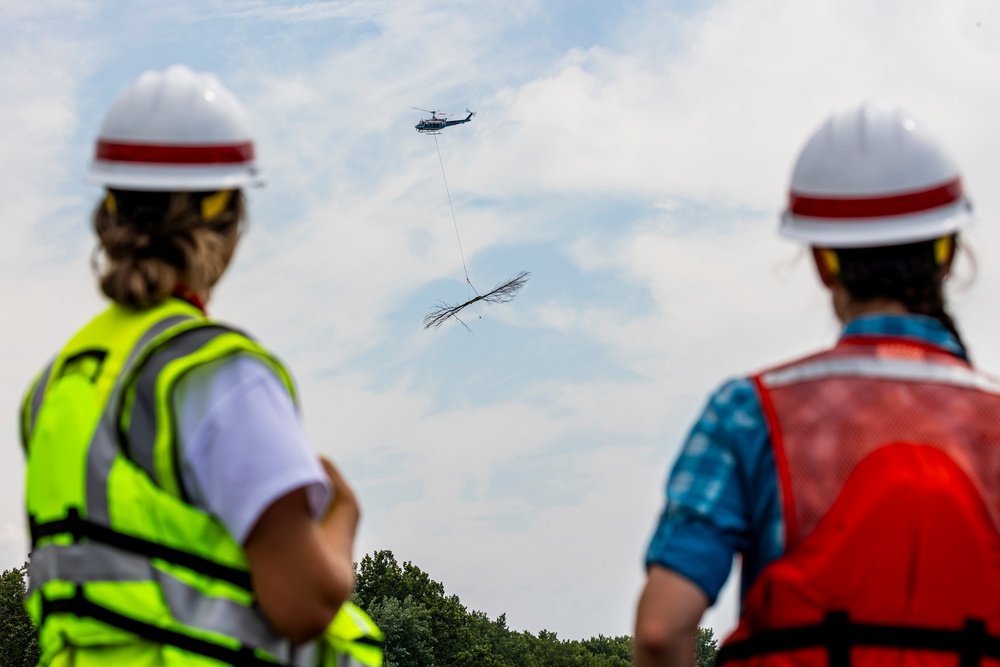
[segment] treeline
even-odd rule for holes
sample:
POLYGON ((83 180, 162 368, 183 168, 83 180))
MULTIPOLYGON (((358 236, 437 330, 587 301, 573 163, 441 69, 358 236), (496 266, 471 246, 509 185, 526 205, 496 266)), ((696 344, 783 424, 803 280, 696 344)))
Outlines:
MULTIPOLYGON (((631 665, 629 636, 607 637, 602 635, 584 640, 560 640, 554 632, 542 630, 536 634, 508 629, 504 613, 492 620, 483 612, 466 610, 457 596, 447 594, 443 586, 410 562, 398 563, 391 551, 379 551, 365 557, 355 566, 356 582, 355 602, 369 613, 386 634, 384 667, 627 667, 631 665)), ((37 634, 23 606, 27 580, 27 563, 21 567, 0 574, 0 664, 4 667, 34 667, 39 657, 37 634)), ((714 667, 717 644, 710 629, 701 628, 695 653, 698 667, 714 667)))
MULTIPOLYGON (((457 595, 447 595, 443 586, 410 562, 398 563, 391 551, 379 551, 364 557, 356 567, 356 592, 353 601, 368 612, 385 633, 385 667, 628 667, 631 663, 631 637, 626 635, 614 637, 599 636, 584 640, 560 640, 554 632, 542 630, 536 635, 526 631, 517 632, 508 628, 504 613, 492 620, 483 612, 466 610, 457 595)), ((711 629, 701 628, 697 639, 696 656, 697 667, 714 666, 717 644, 711 629)))
POLYGON ((27 562, 22 567, 4 571, 0 576, 0 664, 4 667, 34 667, 38 662, 40 655, 37 632, 28 615, 23 602, 26 593, 27 571, 27 562))

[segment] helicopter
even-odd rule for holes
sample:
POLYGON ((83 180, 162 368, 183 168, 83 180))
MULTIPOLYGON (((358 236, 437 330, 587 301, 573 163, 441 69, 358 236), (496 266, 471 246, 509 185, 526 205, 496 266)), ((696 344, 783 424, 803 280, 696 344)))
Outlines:
POLYGON ((464 119, 454 120, 448 120, 444 117, 455 116, 459 114, 451 114, 414 107, 410 107, 416 110, 423 111, 427 113, 431 113, 431 118, 426 119, 422 119, 414 126, 418 132, 428 134, 439 134, 442 129, 450 126, 467 123, 474 117, 475 113, 466 108, 467 115, 464 119))

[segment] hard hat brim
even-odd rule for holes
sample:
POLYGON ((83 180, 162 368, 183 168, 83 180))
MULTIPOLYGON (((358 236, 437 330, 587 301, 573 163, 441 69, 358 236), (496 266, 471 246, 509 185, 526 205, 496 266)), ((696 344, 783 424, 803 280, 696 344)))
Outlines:
POLYGON ((209 191, 264 186, 267 181, 254 164, 228 165, 144 165, 132 163, 116 163, 100 160, 93 160, 85 177, 90 182, 112 188, 127 190, 180 192, 185 191, 209 191))
POLYGON ((877 247, 906 244, 935 239, 953 234, 969 226, 974 220, 971 203, 964 198, 952 204, 921 213, 873 218, 829 219, 796 215, 786 210, 782 215, 779 231, 783 236, 820 247, 837 248, 877 247))

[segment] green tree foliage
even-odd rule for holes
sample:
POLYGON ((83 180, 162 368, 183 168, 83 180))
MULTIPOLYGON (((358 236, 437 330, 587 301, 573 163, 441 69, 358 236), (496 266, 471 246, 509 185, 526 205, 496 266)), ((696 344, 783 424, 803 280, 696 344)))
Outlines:
POLYGON ((626 635, 615 637, 607 637, 601 635, 580 642, 586 649, 595 655, 606 657, 605 664, 617 667, 626 667, 631 664, 631 637, 626 635))
POLYGON ((506 622, 506 615, 502 614, 492 621, 484 612, 471 611, 468 618, 474 645, 488 650, 490 655, 499 658, 498 665, 524 665, 529 663, 530 648, 519 633, 514 632, 509 629, 506 622))
MULTIPOLYGON (((401 566, 390 551, 380 551, 371 556, 366 555, 360 563, 356 578, 355 602, 370 613, 369 606, 390 599, 405 601, 409 596, 412 605, 420 606, 426 613, 426 621, 431 633, 434 661, 426 663, 402 663, 420 665, 454 665, 458 655, 469 648, 473 642, 467 618, 467 612, 457 596, 446 596, 443 584, 432 580, 425 572, 407 561, 401 566)), ((389 642, 389 650, 395 650, 389 642)))
MULTIPOLYGON (((610 637, 602 635, 585 640, 560 640, 554 632, 542 630, 536 635, 529 632, 517 632, 508 628, 505 615, 492 619, 482 612, 466 610, 457 596, 445 594, 445 587, 410 562, 399 563, 390 551, 379 551, 364 557, 356 567, 356 590, 354 601, 371 615, 386 634, 386 667, 626 667, 631 664, 630 636, 610 637)), ((698 667, 713 667, 717 645, 711 629, 700 629, 697 644, 698 667)))
POLYGON ((408 595, 401 601, 396 598, 381 598, 368 606, 367 611, 372 618, 387 635, 391 635, 393 640, 385 646, 385 654, 384 667, 428 667, 434 664, 434 639, 429 620, 430 615, 425 607, 414 602, 412 595, 408 595))
MULTIPOLYGON (((554 631, 542 630, 536 635, 529 632, 517 632, 508 628, 504 613, 492 620, 484 612, 466 610, 456 595, 448 596, 443 585, 408 561, 400 565, 390 551, 379 551, 356 564, 356 589, 354 601, 367 611, 386 634, 385 667, 629 667, 631 653, 629 636, 610 637, 602 635, 581 641, 559 639, 554 631)), ((0 667, 34 667, 39 659, 37 633, 24 608, 27 574, 27 562, 22 567, 4 571, 0 577, 0 667)), ((711 628, 699 628, 696 640, 696 667, 714 667, 718 644, 711 628)))
POLYGON ((400 565, 390 550, 381 550, 372 555, 366 555, 357 567, 354 599, 358 605, 364 608, 369 604, 383 598, 405 599, 408 594, 420 602, 445 597, 444 585, 430 579, 428 575, 409 562, 400 565))
POLYGON ((27 563, 18 568, 4 571, 0 576, 0 665, 7 667, 33 667, 37 664, 40 654, 36 631, 24 607, 24 598, 26 593, 27 563))
MULTIPOLYGON (((630 663, 627 658, 601 653, 595 653, 583 642, 571 640, 559 640, 556 633, 542 629, 534 641, 534 648, 532 652, 532 659, 528 664, 540 667, 627 667, 630 663)), ((530 638, 530 634, 524 633, 530 638)))
POLYGON ((696 663, 697 667, 714 667, 718 648, 718 643, 711 628, 698 628, 698 633, 696 637, 696 663))
MULTIPOLYGON (((386 634, 384 667, 629 667, 631 653, 629 636, 610 637, 602 635, 581 641, 559 639, 556 633, 543 629, 536 635, 509 629, 504 613, 492 620, 483 612, 466 610, 456 595, 448 596, 443 585, 409 562, 398 563, 391 551, 380 551, 363 559, 356 567, 356 590, 354 601, 367 611, 386 634)), ((27 562, 22 567, 4 571, 0 577, 0 667, 34 667, 39 659, 37 633, 24 608, 27 574, 27 562)), ((696 667, 714 667, 718 644, 711 628, 699 628, 696 640, 696 667)))
MULTIPOLYGON (((390 551, 380 551, 365 557, 355 567, 356 580, 354 601, 368 612, 386 634, 385 667, 628 667, 631 663, 631 636, 607 637, 601 635, 580 641, 559 639, 554 632, 543 630, 536 635, 529 632, 516 632, 507 627, 507 617, 503 614, 492 620, 484 612, 467 610, 457 596, 445 593, 444 586, 412 563, 399 563, 390 551)), ((0 574, 0 664, 4 667, 32 667, 39 661, 38 634, 24 608, 28 564, 0 574)), ((697 667, 714 667, 718 644, 710 628, 699 628, 694 647, 697 667)))

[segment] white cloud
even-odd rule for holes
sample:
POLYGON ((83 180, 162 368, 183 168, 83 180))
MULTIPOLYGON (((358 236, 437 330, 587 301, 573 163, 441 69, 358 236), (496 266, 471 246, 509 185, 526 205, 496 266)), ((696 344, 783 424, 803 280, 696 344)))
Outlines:
POLYGON ((384 12, 388 3, 370 0, 358 1, 346 1, 342 0, 307 2, 298 4, 252 1, 227 2, 219 8, 219 13, 229 18, 244 19, 255 19, 293 23, 320 21, 331 19, 349 19, 370 20, 384 12))
POLYGON ((6 381, 0 385, 0 432, 4 446, 0 448, 0 527, 0 569, 20 565, 27 555, 22 493, 23 454, 19 445, 17 413, 27 383, 65 339, 66 327, 81 324, 98 303, 88 274, 87 259, 90 244, 83 226, 71 216, 82 204, 75 195, 67 194, 67 179, 77 177, 78 157, 68 149, 77 127, 80 86, 94 64, 97 52, 95 45, 59 24, 55 17, 86 18, 92 10, 83 2, 9 2, 0 4, 0 56, 5 64, 0 70, 0 182, 0 317, 5 324, 1 339, 7 352, 4 366, 6 381))
POLYGON ((18 27, 24 27, 35 20, 51 18, 54 14, 58 14, 88 11, 92 9, 85 0, 0 0, 0 20, 4 25, 11 26, 13 21, 28 21, 29 23, 19 23, 18 27))
POLYGON ((979 83, 997 77, 996 48, 979 35, 989 27, 974 28, 969 16, 976 13, 945 2, 859 2, 791 3, 767 0, 759 2, 721 2, 690 18, 651 8, 642 13, 641 29, 618 50, 601 45, 569 52, 550 74, 499 93, 494 107, 505 108, 513 98, 517 103, 499 132, 482 143, 473 167, 480 189, 523 193, 542 190, 635 193, 641 196, 684 197, 774 209, 779 205, 793 155, 807 134, 831 108, 873 97, 895 99, 908 103, 933 120, 967 119, 949 128, 947 135, 982 151, 982 144, 960 135, 990 125, 990 109, 997 107, 998 92, 979 83))
POLYGON ((5 570, 20 566, 26 560, 28 551, 27 540, 23 524, 19 522, 8 522, 0 525, 0 570, 5 570))

